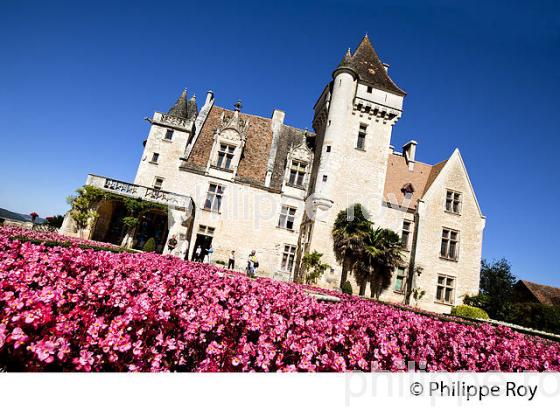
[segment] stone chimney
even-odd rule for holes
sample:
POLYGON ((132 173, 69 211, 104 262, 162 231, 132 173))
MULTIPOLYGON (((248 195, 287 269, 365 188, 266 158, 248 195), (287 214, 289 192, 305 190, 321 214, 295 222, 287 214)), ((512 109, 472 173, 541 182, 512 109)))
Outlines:
POLYGON ((268 160, 267 165, 267 171, 265 175, 265 186, 270 188, 272 174, 277 151, 282 132, 282 127, 284 120, 285 116, 285 112, 279 109, 275 109, 272 114, 271 128, 272 130, 272 141, 268 160))
POLYGON ((214 92, 211 90, 210 89, 207 93, 206 98, 204 105, 208 105, 214 98, 214 92))
POLYGON ((417 142, 413 140, 410 141, 403 145, 403 155, 408 165, 409 172, 414 170, 415 158, 417 142))
POLYGON ((272 119, 273 122, 277 122, 281 124, 283 124, 285 117, 285 112, 281 110, 277 109, 273 110, 272 119))
POLYGON ((384 67, 386 72, 388 72, 390 65, 386 63, 382 63, 384 67))

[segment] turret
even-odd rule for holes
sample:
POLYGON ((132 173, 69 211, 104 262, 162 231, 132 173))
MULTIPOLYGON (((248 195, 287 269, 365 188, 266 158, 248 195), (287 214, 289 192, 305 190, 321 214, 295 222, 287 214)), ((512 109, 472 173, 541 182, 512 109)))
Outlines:
POLYGON ((366 34, 353 53, 347 50, 338 66, 333 72, 331 81, 315 104, 313 126, 317 134, 316 140, 313 182, 310 187, 311 210, 308 214, 312 226, 308 249, 323 253, 325 262, 334 267, 338 266, 333 251, 331 231, 338 212, 355 203, 362 203, 375 219, 382 211, 383 197, 392 128, 401 116, 403 100, 406 93, 389 77, 387 68, 380 59, 366 34))
POLYGON ((350 64, 351 55, 349 49, 340 64, 334 71, 332 75, 333 79, 331 86, 331 94, 328 106, 328 111, 323 140, 321 156, 321 161, 316 175, 314 200, 316 205, 321 209, 325 210, 331 207, 333 202, 332 195, 332 190, 334 186, 338 168, 343 165, 340 156, 343 152, 341 139, 345 132, 352 109, 352 102, 356 92, 357 80, 357 74, 350 64))

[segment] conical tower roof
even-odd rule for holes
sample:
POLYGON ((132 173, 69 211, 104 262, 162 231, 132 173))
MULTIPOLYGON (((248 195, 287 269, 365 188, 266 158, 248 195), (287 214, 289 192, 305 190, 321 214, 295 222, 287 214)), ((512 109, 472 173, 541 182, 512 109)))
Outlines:
POLYGON ((352 68, 358 75, 360 80, 373 86, 395 94, 404 96, 407 93, 397 86, 389 76, 386 69, 380 59, 366 34, 352 55, 348 51, 340 64, 352 68))
POLYGON ((169 115, 171 115, 182 118, 187 118, 188 112, 188 106, 186 96, 187 98, 187 92, 185 88, 176 102, 173 107, 172 106, 168 112, 169 115))

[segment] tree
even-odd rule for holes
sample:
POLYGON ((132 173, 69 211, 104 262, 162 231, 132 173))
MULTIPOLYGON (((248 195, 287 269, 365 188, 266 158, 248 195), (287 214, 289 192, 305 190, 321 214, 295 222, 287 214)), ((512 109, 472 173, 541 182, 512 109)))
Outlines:
POLYGON ((77 190, 78 196, 71 196, 66 199, 71 206, 70 214, 75 223, 80 237, 83 237, 83 230, 92 226, 94 221, 98 218, 99 214, 93 209, 94 204, 99 200, 96 194, 99 189, 91 186, 85 186, 77 190))
POLYGON ((54 216, 50 216, 46 218, 46 224, 50 227, 54 229, 60 228, 63 224, 64 216, 60 215, 56 215, 54 216))
POLYGON ((305 282, 308 284, 315 284, 318 280, 330 266, 327 264, 321 262, 321 257, 324 255, 314 250, 312 253, 304 255, 302 259, 302 265, 305 273, 305 282))
POLYGON ((333 242, 333 250, 337 261, 342 267, 342 271, 340 285, 341 287, 347 281, 348 273, 353 271, 354 264, 362 250, 364 245, 364 240, 371 228, 371 222, 369 221, 367 212, 361 204, 355 204, 339 212, 335 221, 332 232, 333 242))
POLYGON ((154 238, 152 237, 150 237, 146 242, 144 245, 143 250, 145 252, 154 252, 156 248, 156 243, 154 238))
POLYGON ((480 286, 480 292, 485 298, 488 304, 485 308, 491 317, 497 319, 504 318, 507 314, 512 299, 513 287, 517 280, 515 276, 511 271, 511 265, 505 258, 491 263, 483 259, 481 263, 480 286))
POLYGON ((402 242, 398 234, 389 229, 380 228, 374 229, 370 226, 369 232, 364 239, 364 245, 358 257, 355 274, 358 283, 360 287, 360 295, 364 296, 367 283, 370 283, 370 292, 371 297, 379 298, 380 293, 390 286, 393 270, 403 263, 402 252, 402 242))

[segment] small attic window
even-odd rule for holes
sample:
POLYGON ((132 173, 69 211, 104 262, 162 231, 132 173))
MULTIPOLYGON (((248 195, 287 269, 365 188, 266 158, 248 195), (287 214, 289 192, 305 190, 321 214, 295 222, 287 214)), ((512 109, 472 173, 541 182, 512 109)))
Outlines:
POLYGON ((373 89, 371 86, 367 86, 367 93, 372 93, 373 89))
POLYGON ((415 191, 413 185, 410 183, 406 183, 401 189, 401 190, 405 195, 410 194, 411 196, 414 192, 415 191))

